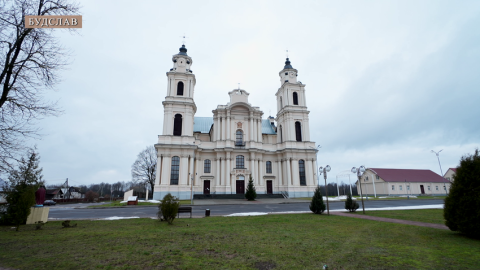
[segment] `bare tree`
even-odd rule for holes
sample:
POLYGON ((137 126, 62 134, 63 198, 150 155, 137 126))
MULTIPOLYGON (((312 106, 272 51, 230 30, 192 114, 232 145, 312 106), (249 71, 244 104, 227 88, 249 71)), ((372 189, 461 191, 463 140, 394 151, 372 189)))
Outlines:
POLYGON ((156 150, 154 146, 147 146, 143 151, 139 153, 136 160, 132 166, 132 170, 131 170, 133 182, 138 183, 149 184, 153 193, 155 182, 156 170, 157 154, 156 150))
POLYGON ((69 3, 65 0, 0 0, 0 86, 1 90, 0 103, 0 173, 8 170, 11 166, 11 161, 17 158, 19 152, 25 149, 24 142, 27 137, 39 137, 38 129, 33 127, 34 121, 50 115, 58 115, 60 112, 55 103, 51 103, 43 101, 44 90, 51 89, 59 81, 58 71, 65 67, 68 54, 58 43, 52 31, 57 31, 61 29, 41 28, 25 28, 25 15, 78 15, 79 8, 77 4, 69 3))

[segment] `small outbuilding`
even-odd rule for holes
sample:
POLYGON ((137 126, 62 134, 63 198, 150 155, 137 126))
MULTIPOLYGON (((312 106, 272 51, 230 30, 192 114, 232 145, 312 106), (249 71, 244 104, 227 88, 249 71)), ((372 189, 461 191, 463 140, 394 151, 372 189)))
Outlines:
MULTIPOLYGON (((372 168, 368 168, 362 176, 361 179, 362 190, 364 195, 385 196, 415 195, 445 195, 449 190, 451 183, 441 176, 430 170, 418 169, 394 169, 372 168)), ((356 183, 359 189, 358 180, 356 183)))
POLYGON ((454 175, 455 177, 456 171, 458 169, 454 168, 449 168, 446 173, 445 172, 444 178, 450 182, 453 182, 454 178, 453 180, 454 175))

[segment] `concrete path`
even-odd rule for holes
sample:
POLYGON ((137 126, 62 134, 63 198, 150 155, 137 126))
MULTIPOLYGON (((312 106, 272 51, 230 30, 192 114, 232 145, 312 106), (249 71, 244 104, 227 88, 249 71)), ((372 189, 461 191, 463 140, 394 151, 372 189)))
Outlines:
POLYGON ((413 221, 397 219, 388 218, 371 216, 366 215, 354 214, 342 212, 329 212, 333 215, 348 217, 365 219, 369 220, 386 222, 403 224, 406 225, 412 225, 426 227, 440 229, 444 229, 449 230, 449 229, 446 225, 440 224, 429 223, 413 221))

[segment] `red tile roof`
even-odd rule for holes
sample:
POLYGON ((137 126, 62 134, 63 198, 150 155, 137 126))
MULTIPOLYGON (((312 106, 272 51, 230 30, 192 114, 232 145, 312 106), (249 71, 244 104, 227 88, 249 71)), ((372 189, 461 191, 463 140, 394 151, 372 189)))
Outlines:
POLYGON ((444 178, 430 170, 414 169, 394 169, 372 168, 368 168, 377 174, 381 178, 387 182, 432 182, 443 183, 448 182, 444 178))

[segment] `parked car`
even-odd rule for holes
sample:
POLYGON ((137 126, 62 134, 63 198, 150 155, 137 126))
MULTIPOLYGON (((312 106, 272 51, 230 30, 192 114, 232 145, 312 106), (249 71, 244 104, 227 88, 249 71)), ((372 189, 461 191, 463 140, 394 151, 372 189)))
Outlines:
POLYGON ((44 206, 47 205, 56 205, 56 202, 52 200, 45 200, 43 204, 44 206))

